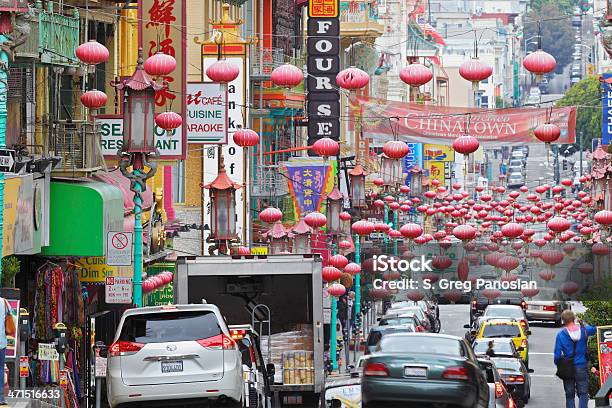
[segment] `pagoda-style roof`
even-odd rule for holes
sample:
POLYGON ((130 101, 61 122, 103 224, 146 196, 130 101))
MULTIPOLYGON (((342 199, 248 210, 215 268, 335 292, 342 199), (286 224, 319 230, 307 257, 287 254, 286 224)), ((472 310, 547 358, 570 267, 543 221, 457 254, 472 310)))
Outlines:
POLYGON ((367 176, 368 174, 362 166, 358 162, 352 170, 349 171, 349 175, 354 176, 367 176))
POLYGON ((602 145, 599 145, 592 155, 593 160, 610 160, 611 156, 603 147, 602 145))
POLYGON ((344 198, 343 194, 341 193, 337 186, 334 186, 333 190, 328 194, 326 198, 334 201, 341 200, 344 198))
POLYGON ((220 155, 220 166, 218 174, 216 178, 210 183, 203 187, 207 189, 226 190, 232 188, 236 190, 240 189, 243 185, 236 183, 230 179, 226 172, 225 168, 223 155, 220 155))
POLYGON ((299 235, 310 234, 314 231, 313 230, 310 226, 307 225, 303 217, 300 220, 291 230, 292 235, 299 235))
POLYGON ((138 91, 142 91, 148 88, 152 88, 154 91, 158 91, 164 89, 165 85, 156 83, 146 72, 144 69, 144 62, 142 54, 142 47, 138 52, 138 57, 136 69, 133 75, 123 81, 116 84, 116 89, 122 90, 126 88, 138 91))
POLYGON ((288 237, 288 231, 283 225, 281 221, 279 220, 274 223, 270 229, 262 234, 265 237, 275 239, 279 239, 283 238, 288 237))

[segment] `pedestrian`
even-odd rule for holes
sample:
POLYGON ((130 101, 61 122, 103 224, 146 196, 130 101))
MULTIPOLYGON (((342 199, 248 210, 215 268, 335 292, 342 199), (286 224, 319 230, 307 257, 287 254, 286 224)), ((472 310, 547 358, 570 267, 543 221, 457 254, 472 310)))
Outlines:
POLYGON ((495 357, 494 345, 494 341, 489 341, 488 343, 488 347, 486 351, 486 355, 490 357, 495 357))
POLYGON ((587 353, 588 347, 587 345, 588 337, 596 334, 596 327, 587 325, 585 326, 582 322, 576 323, 576 317, 573 311, 568 309, 563 311, 561 317, 564 327, 556 336, 554 352, 554 361, 557 366, 557 374, 563 381, 566 399, 566 408, 575 408, 575 396, 578 395, 579 403, 579 408, 587 408, 589 400, 588 389, 589 391, 589 379, 587 353))
POLYGON ((341 323, 343 330, 346 330, 348 335, 348 301, 347 296, 342 296, 339 298, 338 305, 338 309, 337 313, 338 319, 341 323))
POLYGON ((0 370, 1 368, 0 377, 0 388, 1 392, 0 396, 0 405, 8 405, 5 399, 4 391, 5 385, 4 381, 6 349, 8 344, 8 340, 7 336, 15 336, 15 331, 16 329, 14 320, 11 312, 11 308, 7 300, 1 297, 0 298, 0 370))

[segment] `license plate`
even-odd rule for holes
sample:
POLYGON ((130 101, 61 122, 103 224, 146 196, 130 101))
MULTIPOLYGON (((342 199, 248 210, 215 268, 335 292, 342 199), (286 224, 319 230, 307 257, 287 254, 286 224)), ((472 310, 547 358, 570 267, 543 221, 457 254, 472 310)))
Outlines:
POLYGON ((543 306, 541 305, 529 305, 529 309, 535 310, 539 310, 539 311, 543 310, 543 306))
POLYGON ((426 377, 427 375, 427 368, 421 367, 405 367, 404 370, 404 376, 411 377, 426 377))
POLYGON ((181 372, 183 371, 183 361, 169 361, 165 362, 161 362, 161 369, 162 373, 166 373, 181 372))

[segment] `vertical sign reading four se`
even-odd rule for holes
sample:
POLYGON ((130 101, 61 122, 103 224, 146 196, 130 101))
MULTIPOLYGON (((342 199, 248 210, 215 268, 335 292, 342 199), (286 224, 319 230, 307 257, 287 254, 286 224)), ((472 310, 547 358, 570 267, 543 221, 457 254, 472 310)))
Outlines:
POLYGON ((308 117, 308 144, 311 145, 318 140, 325 137, 338 140, 340 136, 340 109, 339 94, 336 77, 339 71, 340 57, 340 46, 339 0, 310 0, 307 28, 308 37, 307 42, 308 56, 307 63, 308 77, 307 81, 308 117))
POLYGON ((109 231, 107 235, 107 245, 106 264, 110 266, 128 266, 132 264, 133 234, 132 232, 115 232, 109 231))

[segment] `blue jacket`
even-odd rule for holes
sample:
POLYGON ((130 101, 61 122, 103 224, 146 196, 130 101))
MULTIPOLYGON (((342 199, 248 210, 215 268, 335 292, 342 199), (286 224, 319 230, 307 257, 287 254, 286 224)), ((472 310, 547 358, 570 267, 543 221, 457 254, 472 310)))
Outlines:
POLYGON ((576 354, 573 356, 573 345, 574 343, 565 327, 557 334, 555 343, 554 356, 555 365, 562 357, 574 357, 574 365, 580 367, 587 367, 587 347, 588 337, 596 334, 596 327, 587 325, 581 328, 581 336, 576 345, 576 354))

